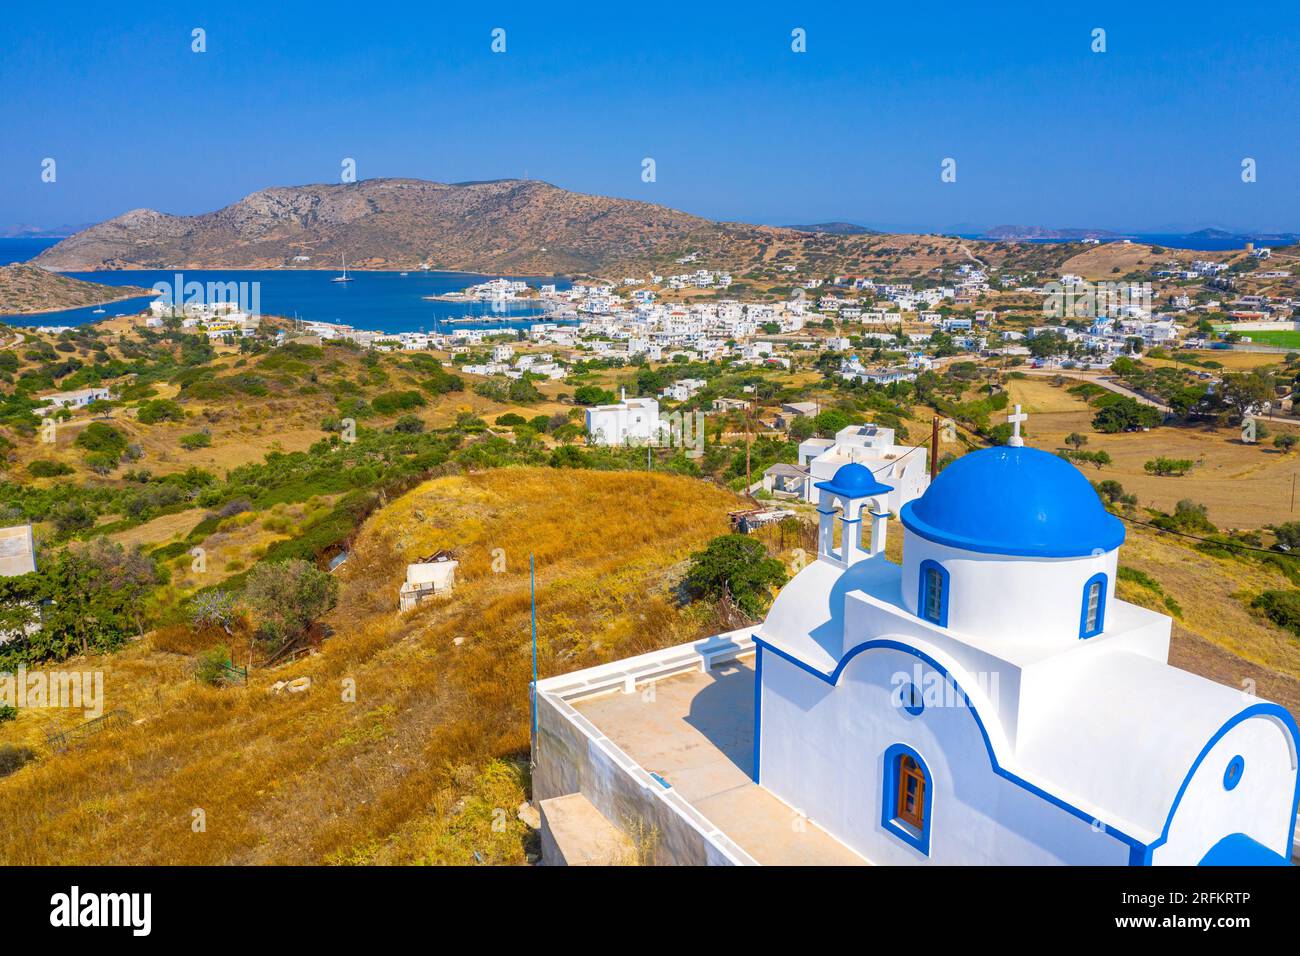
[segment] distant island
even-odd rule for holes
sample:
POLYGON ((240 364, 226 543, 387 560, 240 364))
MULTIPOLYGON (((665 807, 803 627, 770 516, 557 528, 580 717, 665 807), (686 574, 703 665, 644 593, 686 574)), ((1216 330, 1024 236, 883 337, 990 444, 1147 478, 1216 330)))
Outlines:
POLYGON ((1126 237, 1122 234, 1100 229, 1069 228, 1057 229, 1034 226, 1012 225, 1000 225, 987 231, 982 238, 998 241, 1019 240, 1056 240, 1079 241, 1086 239, 1117 239, 1126 237))
POLYGON ((152 290, 140 287, 103 285, 56 274, 28 264, 19 263, 0 267, 0 315, 14 315, 33 314, 109 303, 151 294, 152 290))
POLYGON ((805 225, 791 225, 782 227, 801 232, 818 233, 836 235, 881 235, 879 231, 855 223, 844 221, 834 221, 822 223, 805 225))

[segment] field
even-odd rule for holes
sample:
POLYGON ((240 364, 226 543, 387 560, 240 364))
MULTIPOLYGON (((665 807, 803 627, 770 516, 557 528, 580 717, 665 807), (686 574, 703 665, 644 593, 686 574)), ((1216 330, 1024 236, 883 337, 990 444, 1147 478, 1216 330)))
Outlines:
POLYGON ((341 575, 341 598, 321 653, 280 668, 253 672, 248 687, 208 688, 189 676, 197 645, 176 651, 173 634, 158 633, 113 656, 66 662, 64 670, 103 669, 107 708, 127 709, 131 721, 62 754, 44 747, 44 713, 24 712, 0 732, 5 743, 29 743, 42 756, 0 783, 0 861, 6 864, 473 863, 523 864, 529 833, 515 816, 527 786, 529 646, 528 553, 536 554, 542 677, 690 639, 716 629, 709 607, 680 608, 671 592, 686 556, 725 529, 732 495, 683 478, 654 474, 512 468, 430 481, 392 503, 368 523, 341 575), (454 547, 461 562, 458 587, 450 599, 397 616, 397 592, 407 560, 441 547, 454 547), (307 693, 271 693, 275 681, 311 677, 307 693), (344 700, 347 680, 355 683, 355 701, 344 700))
MULTIPOLYGON (((1150 431, 1104 435, 1091 430, 1092 409, 1067 391, 1074 381, 1058 388, 1042 377, 1012 380, 1008 385, 1011 403, 1021 403, 1030 417, 1025 426, 1027 444, 1052 451, 1065 447, 1065 436, 1075 431, 1088 437, 1087 451, 1106 450, 1114 463, 1099 469, 1087 464, 1082 467, 1091 480, 1117 479, 1129 493, 1137 493, 1140 506, 1171 512, 1178 501, 1187 498, 1206 505, 1210 519, 1222 528, 1256 528, 1297 519, 1291 500, 1293 478, 1300 472, 1300 454, 1282 454, 1267 441, 1256 444, 1243 444, 1238 430, 1191 426, 1163 426, 1150 431), (1194 460, 1194 467, 1185 477, 1158 477, 1145 473, 1144 462, 1159 457, 1194 460)), ((1285 425, 1269 425, 1276 432, 1288 429, 1285 425)))
POLYGON ((1266 330, 1262 331, 1246 331, 1241 334, 1249 338, 1252 344, 1275 346, 1279 347, 1300 349, 1300 331, 1286 330, 1266 330))

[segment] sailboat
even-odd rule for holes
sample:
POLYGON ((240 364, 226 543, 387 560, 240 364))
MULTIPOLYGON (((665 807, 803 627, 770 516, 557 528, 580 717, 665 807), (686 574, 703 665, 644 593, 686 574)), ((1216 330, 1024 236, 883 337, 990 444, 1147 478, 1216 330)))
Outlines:
POLYGON ((348 276, 346 268, 346 255, 342 255, 342 271, 341 275, 335 277, 330 281, 337 282, 349 282, 353 280, 348 276))
POLYGON ((105 311, 102 307, 94 309, 92 314, 104 314, 105 311))

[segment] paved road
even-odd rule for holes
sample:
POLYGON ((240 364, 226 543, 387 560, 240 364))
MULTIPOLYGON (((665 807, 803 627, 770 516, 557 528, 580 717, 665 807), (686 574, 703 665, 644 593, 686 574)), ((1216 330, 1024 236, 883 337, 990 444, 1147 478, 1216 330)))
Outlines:
POLYGON ((1121 395, 1133 398, 1142 404, 1148 405, 1168 414, 1173 411, 1170 407, 1147 397, 1123 385, 1113 378, 1094 372, 1083 372, 1075 370, 1041 369, 1021 369, 1025 374, 1052 377, 1061 376, 1066 378, 1094 384, 1121 395))

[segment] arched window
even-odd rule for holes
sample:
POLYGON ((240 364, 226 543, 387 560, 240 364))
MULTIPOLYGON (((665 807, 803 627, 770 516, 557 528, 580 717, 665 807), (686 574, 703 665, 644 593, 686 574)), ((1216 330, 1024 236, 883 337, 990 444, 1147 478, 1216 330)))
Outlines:
POLYGON ((921 562, 918 596, 918 616, 940 626, 947 626, 949 597, 949 575, 942 565, 932 560, 927 559, 921 562))
POLYGON ((917 752, 903 744, 895 744, 886 751, 884 759, 882 806, 882 827, 909 845, 925 854, 929 854, 933 801, 932 779, 926 765, 917 752))
POLYGON ((1083 592, 1079 635, 1082 640, 1103 632, 1105 608, 1107 580, 1106 574, 1100 573, 1090 578, 1085 584, 1083 592))

